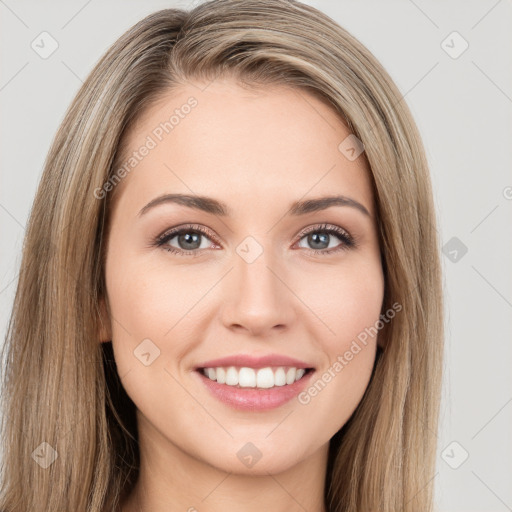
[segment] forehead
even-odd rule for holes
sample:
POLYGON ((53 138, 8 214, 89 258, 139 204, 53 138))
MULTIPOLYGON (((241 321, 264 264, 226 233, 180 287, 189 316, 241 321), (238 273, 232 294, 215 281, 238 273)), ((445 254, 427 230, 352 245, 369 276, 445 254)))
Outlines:
POLYGON ((266 200, 271 202, 277 192, 290 203, 302 197, 317 196, 327 192, 358 196, 372 214, 373 202, 369 170, 364 154, 354 160, 349 160, 339 148, 351 133, 341 118, 327 102, 301 89, 281 86, 246 88, 229 79, 218 79, 209 84, 191 82, 165 94, 139 116, 126 137, 121 165, 138 153, 144 152, 146 156, 139 157, 122 184, 128 194, 151 199, 156 194, 176 191, 216 196, 228 202, 243 194, 246 201, 250 199, 262 206, 266 200))

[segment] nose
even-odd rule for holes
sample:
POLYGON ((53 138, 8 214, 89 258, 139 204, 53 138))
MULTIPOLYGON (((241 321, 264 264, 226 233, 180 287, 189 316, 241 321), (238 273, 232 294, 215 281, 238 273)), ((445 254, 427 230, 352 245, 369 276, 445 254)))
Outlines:
POLYGON ((283 330, 290 327, 294 317, 294 295, 287 285, 287 273, 282 264, 280 265, 276 258, 271 257, 271 250, 263 252, 255 261, 249 262, 234 254, 234 267, 227 277, 223 290, 224 296, 224 303, 222 307, 222 321, 224 326, 231 330, 245 331, 252 336, 258 336, 263 337, 271 335, 274 330, 283 330))

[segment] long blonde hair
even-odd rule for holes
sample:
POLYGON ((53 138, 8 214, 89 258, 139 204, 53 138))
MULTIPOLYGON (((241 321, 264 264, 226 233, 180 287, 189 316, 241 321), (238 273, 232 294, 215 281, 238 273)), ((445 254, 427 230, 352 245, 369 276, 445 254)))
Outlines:
POLYGON ((135 120, 151 103, 189 79, 211 80, 229 74, 248 86, 284 84, 312 94, 326 102, 361 141, 371 172, 385 280, 383 312, 398 302, 403 310, 378 333, 385 346, 378 351, 372 378, 359 405, 344 427, 331 439, 324 501, 328 512, 427 512, 432 510, 443 349, 442 286, 435 213, 429 171, 420 136, 404 100, 386 71, 365 47, 330 18, 314 8, 292 0, 213 0, 188 11, 167 8, 147 16, 119 38, 98 62, 73 100, 49 151, 28 223, 15 299, 4 346, 2 461, 0 508, 3 512, 114 511, 136 481, 139 461, 134 405, 120 385, 110 343, 99 343, 100 298, 105 296, 104 261, 112 194, 98 199, 96 193, 116 172, 126 134, 135 120))

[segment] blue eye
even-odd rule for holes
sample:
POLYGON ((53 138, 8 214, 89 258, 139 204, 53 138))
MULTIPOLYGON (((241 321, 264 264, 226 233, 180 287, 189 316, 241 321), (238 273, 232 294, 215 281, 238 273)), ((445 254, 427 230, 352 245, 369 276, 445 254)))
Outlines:
MULTIPOLYGON (((181 255, 187 255, 196 256, 200 254, 197 250, 201 248, 201 238, 209 238, 207 230, 200 226, 196 225, 190 225, 180 228, 172 229, 156 239, 155 245, 162 247, 169 252, 181 255), (178 243, 185 245, 186 249, 177 248, 167 244, 174 238, 178 238, 178 243)), ((202 247, 203 250, 206 247, 202 247)))
POLYGON ((317 246, 313 249, 305 248, 309 251, 313 251, 315 253, 324 255, 329 254, 343 250, 347 250, 356 246, 354 239, 347 231, 337 226, 324 224, 320 226, 315 226, 302 233, 299 241, 306 237, 307 237, 307 242, 317 246), (332 237, 334 236, 343 243, 333 247, 329 247, 332 237), (327 243, 327 247, 317 247, 325 245, 327 243))
MULTIPOLYGON (((201 254, 203 249, 208 249, 209 243, 202 247, 202 239, 212 240, 214 237, 210 235, 209 231, 199 225, 187 225, 179 228, 174 228, 166 232, 155 240, 153 245, 160 247, 169 252, 182 256, 197 256, 201 254), (177 239, 178 247, 168 244, 175 238, 177 239)), ((346 230, 334 225, 322 224, 324 225, 314 226, 301 233, 298 242, 306 237, 308 243, 317 247, 311 248, 305 248, 309 253, 326 255, 334 253, 342 250, 347 250, 357 246, 354 239, 346 230), (334 235, 341 243, 333 247, 329 247, 334 235)))

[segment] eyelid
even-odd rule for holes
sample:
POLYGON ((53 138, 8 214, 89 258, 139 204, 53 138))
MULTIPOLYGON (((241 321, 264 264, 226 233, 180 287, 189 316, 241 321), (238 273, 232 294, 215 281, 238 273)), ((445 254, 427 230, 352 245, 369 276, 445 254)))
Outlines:
POLYGON ((342 232, 349 238, 353 238, 351 234, 348 231, 341 227, 333 224, 325 223, 315 224, 302 229, 297 236, 300 239, 305 235, 311 232, 320 231, 329 231, 329 230, 342 232))
MULTIPOLYGON (((165 238, 169 234, 173 233, 175 235, 183 230, 198 231, 212 238, 217 238, 210 229, 198 224, 184 224, 182 225, 178 225, 172 228, 168 228, 161 234, 156 237, 157 240, 165 238)), ((353 236, 345 229, 339 226, 327 223, 322 223, 320 224, 313 224, 302 229, 296 236, 296 237, 300 238, 312 231, 318 231, 332 229, 341 231, 349 237, 353 236)))

